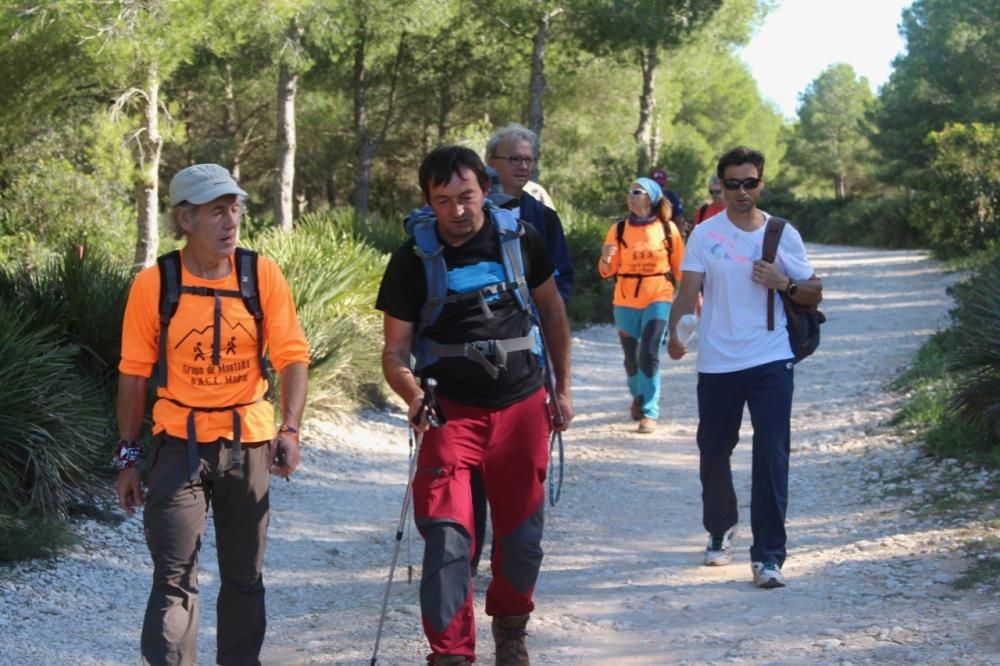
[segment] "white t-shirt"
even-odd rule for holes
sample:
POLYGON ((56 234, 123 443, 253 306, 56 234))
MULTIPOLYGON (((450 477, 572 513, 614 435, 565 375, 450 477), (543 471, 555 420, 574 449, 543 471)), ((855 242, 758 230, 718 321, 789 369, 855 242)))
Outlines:
MULTIPOLYGON (((704 273, 704 302, 698 329, 699 340, 697 366, 699 372, 712 373, 733 372, 780 360, 793 358, 786 330, 787 321, 779 295, 775 295, 774 331, 767 331, 767 289, 751 280, 753 261, 761 258, 766 223, 750 233, 735 226, 724 211, 694 227, 688 240, 681 268, 683 272, 704 273)), ((785 274, 795 281, 807 280, 815 273, 808 259, 801 236, 789 223, 784 228, 776 255, 776 262, 785 274)))

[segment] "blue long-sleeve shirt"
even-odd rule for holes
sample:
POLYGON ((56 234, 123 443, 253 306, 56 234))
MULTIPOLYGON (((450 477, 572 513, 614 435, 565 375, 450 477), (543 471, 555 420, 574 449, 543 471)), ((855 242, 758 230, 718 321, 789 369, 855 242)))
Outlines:
POLYGON ((522 192, 519 203, 520 207, 519 218, 532 225, 540 234, 556 268, 555 278, 557 288, 564 302, 568 302, 572 289, 574 278, 574 271, 561 221, 557 213, 543 204, 526 192, 522 192))

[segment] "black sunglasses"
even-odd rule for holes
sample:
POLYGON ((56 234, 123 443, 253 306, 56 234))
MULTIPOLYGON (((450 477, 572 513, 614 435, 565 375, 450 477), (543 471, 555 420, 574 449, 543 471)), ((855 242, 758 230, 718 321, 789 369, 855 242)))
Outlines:
POLYGON ((761 178, 750 177, 741 180, 732 178, 723 180, 722 183, 725 189, 733 191, 739 190, 742 187, 748 191, 756 189, 761 182, 761 178))
POLYGON ((638 188, 634 189, 631 189, 629 193, 630 194, 634 196, 642 196, 648 194, 645 190, 638 188))
POLYGON ((716 195, 721 194, 721 190, 714 189, 710 189, 709 191, 711 195, 716 195))

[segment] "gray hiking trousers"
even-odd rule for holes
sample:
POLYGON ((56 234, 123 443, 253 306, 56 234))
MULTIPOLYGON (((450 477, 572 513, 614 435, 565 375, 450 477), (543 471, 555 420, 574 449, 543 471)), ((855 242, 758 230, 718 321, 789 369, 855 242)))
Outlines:
POLYGON ((178 666, 198 663, 197 634, 199 619, 198 561, 208 509, 211 504, 216 535, 221 588, 217 602, 217 664, 257 666, 266 628, 264 584, 261 572, 269 517, 269 442, 243 443, 242 468, 230 469, 231 443, 225 439, 209 445, 199 444, 199 475, 196 481, 190 481, 186 440, 162 435, 155 440, 150 459, 144 515, 145 536, 154 564, 153 583, 145 614, 141 639, 142 664, 153 666, 178 666))

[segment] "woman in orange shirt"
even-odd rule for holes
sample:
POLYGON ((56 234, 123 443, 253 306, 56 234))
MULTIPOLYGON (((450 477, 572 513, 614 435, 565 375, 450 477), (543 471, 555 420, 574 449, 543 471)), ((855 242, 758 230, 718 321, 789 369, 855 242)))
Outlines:
POLYGON ((601 277, 615 277, 614 316, 624 354, 624 363, 629 391, 632 397, 631 417, 639 422, 638 432, 653 433, 659 413, 660 382, 659 371, 659 353, 667 331, 671 303, 673 299, 675 278, 679 278, 684 249, 682 237, 676 225, 670 220, 671 208, 659 185, 649 178, 638 178, 631 184, 627 198, 629 215, 612 226, 607 233, 598 267, 601 277))

